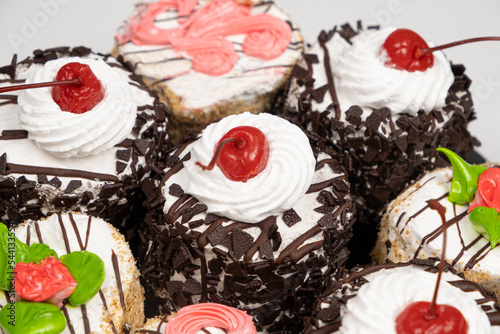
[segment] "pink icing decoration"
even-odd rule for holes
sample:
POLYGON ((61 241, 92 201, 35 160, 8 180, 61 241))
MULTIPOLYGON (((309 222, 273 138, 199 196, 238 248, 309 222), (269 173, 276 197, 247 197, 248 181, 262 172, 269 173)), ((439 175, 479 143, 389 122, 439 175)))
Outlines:
POLYGON ((470 205, 468 212, 471 212, 475 207, 481 206, 490 208, 494 208, 498 212, 500 212, 500 168, 494 167, 486 170, 480 174, 478 181, 478 189, 473 200, 470 205))
POLYGON ((246 55, 265 60, 269 60, 279 57, 287 48, 291 40, 292 31, 287 23, 271 15, 266 14, 250 15, 250 6, 244 5, 231 0, 213 0, 203 7, 195 11, 197 0, 163 0, 151 4, 137 17, 131 18, 128 30, 125 34, 116 37, 120 44, 130 41, 138 45, 171 45, 176 52, 183 53, 192 58, 193 70, 202 73, 213 76, 218 76, 229 72, 234 66, 239 58, 231 42, 225 38, 232 35, 246 35, 242 48, 246 55), (161 29, 155 26, 155 18, 159 14, 172 9, 177 10, 179 17, 187 16, 194 11, 190 17, 182 21, 178 20, 179 27, 171 29, 161 29))
POLYGON ((66 267, 57 259, 50 257, 43 260, 38 264, 21 262, 17 263, 14 270, 16 274, 15 283, 15 291, 20 298, 31 301, 37 302, 48 301, 62 308, 63 300, 70 296, 77 285, 76 281, 66 267))
POLYGON ((194 334, 204 328, 213 327, 227 330, 229 334, 256 334, 257 332, 252 319, 247 313, 231 307, 226 306, 222 304, 212 303, 195 304, 181 308, 177 313, 175 317, 169 320, 166 326, 165 334, 194 334))

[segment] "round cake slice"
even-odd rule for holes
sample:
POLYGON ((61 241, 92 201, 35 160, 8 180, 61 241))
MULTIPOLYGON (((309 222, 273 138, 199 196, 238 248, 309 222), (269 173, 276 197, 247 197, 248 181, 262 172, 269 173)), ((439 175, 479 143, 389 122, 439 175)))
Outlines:
POLYGON ((0 217, 19 223, 28 219, 38 219, 60 211, 79 211, 102 217, 118 226, 134 211, 135 202, 140 193, 139 188, 142 180, 150 174, 152 166, 166 145, 167 112, 165 106, 159 102, 157 95, 145 86, 140 78, 110 56, 94 53, 83 47, 72 48, 59 48, 35 51, 33 56, 18 63, 14 56, 12 64, 0 69, 1 86, 6 87, 24 83, 36 83, 54 81, 63 69, 75 63, 82 67, 88 66, 103 88, 103 98, 89 110, 81 113, 69 112, 55 101, 55 88, 50 87, 16 91, 0 95, 0 146, 0 217))
MULTIPOLYGON (((371 333, 396 334, 396 320, 399 316, 410 304, 423 301, 431 302, 439 273, 435 258, 424 261, 413 261, 409 263, 390 264, 370 266, 363 268, 355 268, 343 281, 330 281, 326 290, 316 301, 313 310, 313 317, 306 320, 306 329, 303 333, 313 334, 354 333, 371 333)), ((438 305, 448 305, 457 309, 465 319, 467 326, 467 333, 500 333, 499 309, 495 298, 487 293, 479 284, 466 280, 455 272, 449 265, 442 274, 437 299, 438 305)))
MULTIPOLYGON (((429 208, 428 200, 436 200, 446 208, 446 228, 448 236, 448 244, 446 254, 446 261, 452 265, 469 280, 483 284, 487 290, 491 291, 500 297, 500 288, 498 284, 500 278, 499 269, 500 249, 496 245, 495 232, 490 230, 491 238, 485 230, 491 226, 495 229, 494 215, 489 217, 483 213, 471 210, 474 205, 473 201, 475 190, 469 195, 471 204, 467 200, 461 204, 456 204, 454 199, 457 190, 466 191, 477 189, 478 175, 482 175, 485 170, 497 170, 483 166, 472 167, 460 159, 460 163, 453 162, 453 167, 439 168, 426 173, 416 180, 389 204, 381 222, 380 230, 376 245, 372 252, 373 259, 379 263, 384 263, 388 260, 392 262, 404 262, 414 259, 422 259, 440 256, 442 247, 443 229, 440 216, 429 208), (464 180, 463 175, 467 175, 468 183, 456 183, 460 179, 464 180), (477 174, 473 168, 478 168, 481 173, 477 174), (471 173, 463 172, 470 169, 471 173)), ((485 181, 489 183, 493 179, 489 178, 485 181)))
MULTIPOLYGON (((7 229, 2 223, 2 255, 7 257, 1 266, 3 281, 12 276, 12 286, 0 295, 0 304, 4 308, 0 313, 0 321, 5 333, 21 333, 28 328, 32 330, 50 330, 46 333, 121 333, 126 331, 132 333, 144 323, 144 291, 139 282, 139 274, 134 257, 124 237, 111 225, 100 219, 83 214, 70 213, 66 214, 55 214, 43 220, 29 220, 16 228, 10 227, 8 236, 7 229), (31 262, 30 266, 41 265, 40 259, 37 255, 43 246, 51 250, 51 260, 60 261, 68 268, 78 284, 68 299, 61 300, 59 305, 62 309, 43 299, 38 302, 24 298, 18 285, 21 280, 20 262, 31 262), (51 307, 56 309, 52 312, 44 311, 39 316, 48 320, 41 324, 24 314, 35 314, 40 309, 44 310, 51 307), (79 285, 83 285, 78 293, 93 291, 84 302, 75 296, 79 285), (101 270, 105 274, 100 285, 92 282, 101 270), (97 260, 86 256, 90 253, 99 258, 102 264, 100 268, 91 265, 97 260), (15 323, 4 324, 5 314, 14 316, 6 319, 15 323), (13 247, 16 238, 16 257, 11 256, 13 247), (69 256, 82 256, 72 264, 69 256), (62 331, 49 332, 60 325, 62 320, 62 331), (23 260, 19 262, 18 256, 24 256, 23 260), (23 255, 26 248, 28 256, 23 255), (21 294, 22 300, 18 301, 21 294), (14 270, 14 262, 17 262, 14 270)), ((34 284, 51 284, 45 280, 38 281, 41 274, 37 274, 32 267, 27 274, 34 284)), ((44 285, 41 290, 50 289, 44 285)), ((52 280, 59 280, 55 275, 52 280)))
MULTIPOLYGON (((463 65, 452 65, 441 51, 432 53, 433 65, 424 71, 410 71, 396 68, 387 62, 388 56, 384 46, 388 37, 399 30, 393 27, 363 29, 360 23, 354 28, 347 24, 336 27, 328 33, 323 31, 310 49, 306 50, 304 58, 294 70, 284 108, 277 109, 277 113, 327 138, 345 152, 344 163, 347 169, 353 197, 359 205, 358 218, 351 250, 355 253, 369 245, 373 245, 378 221, 387 202, 396 197, 406 184, 426 170, 447 165, 445 160, 434 152, 437 147, 447 147, 464 157, 479 143, 467 130, 468 123, 475 118, 469 86, 470 81, 465 74, 463 65)), ((364 256, 355 256, 353 264, 370 262, 365 252, 364 256)))
MULTIPOLYGON (((259 331, 269 332, 290 330, 295 331, 302 327, 302 319, 309 311, 315 296, 320 293, 325 279, 344 266, 348 255, 347 245, 351 237, 354 208, 349 196, 349 186, 336 152, 318 142, 308 138, 303 130, 283 119, 267 113, 258 114, 244 113, 227 117, 206 127, 196 138, 188 140, 172 151, 163 176, 156 183, 152 180, 143 187, 146 193, 148 214, 140 231, 141 246, 139 258, 143 275, 152 284, 158 296, 169 296, 177 307, 200 302, 217 302, 245 310, 254 317, 259 331), (243 138, 246 134, 232 136, 233 131, 248 128, 260 130, 268 141, 268 160, 264 168, 245 181, 232 180, 234 170, 223 149, 213 169, 202 167, 212 160, 221 140, 243 138)), ((248 147, 254 147, 252 138, 248 143, 248 147)), ((266 147, 260 138, 258 146, 266 147)), ((255 156, 262 155, 258 149, 255 156)), ((249 167, 252 174, 255 168, 249 167)))
POLYGON ((136 10, 120 28, 116 37, 116 45, 113 55, 131 64, 137 74, 142 76, 147 84, 159 92, 164 102, 172 108, 172 122, 176 125, 169 128, 175 142, 180 140, 186 128, 194 128, 229 115, 248 111, 256 113, 270 110, 278 94, 289 80, 291 71, 304 49, 304 42, 299 29, 284 12, 271 1, 199 0, 193 1, 184 0, 176 2, 160 1, 138 4, 136 10))

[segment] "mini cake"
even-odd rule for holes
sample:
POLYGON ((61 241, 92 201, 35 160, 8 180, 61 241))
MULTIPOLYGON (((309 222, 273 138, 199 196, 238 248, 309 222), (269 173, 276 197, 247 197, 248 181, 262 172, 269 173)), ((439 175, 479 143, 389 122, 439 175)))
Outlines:
POLYGON ((137 76, 130 72, 110 56, 93 53, 87 48, 79 47, 74 49, 60 48, 34 52, 34 56, 18 63, 14 56, 12 64, 0 69, 1 86, 11 86, 15 84, 54 81, 59 70, 68 63, 76 62, 90 67, 104 89, 103 99, 90 110, 80 114, 64 111, 54 100, 52 87, 24 90, 0 95, 0 139, 2 146, 0 153, 0 218, 14 221, 19 223, 27 219, 37 219, 48 216, 53 212, 77 210, 101 217, 118 225, 133 211, 134 201, 140 193, 139 189, 141 181, 149 175, 153 163, 159 156, 165 144, 167 123, 165 106, 159 102, 156 94, 148 89, 137 76))
POLYGON ((144 323, 144 297, 135 260, 125 239, 114 227, 101 219, 81 214, 55 214, 42 221, 29 220, 16 228, 9 228, 10 234, 5 225, 1 224, 1 250, 2 289, 7 289, 0 295, 0 304, 3 308, 0 312, 0 323, 4 333, 121 333, 125 331, 132 333, 144 323), (67 267, 77 284, 72 293, 64 295, 68 280, 59 281, 63 275, 53 274, 57 265, 49 266, 47 272, 49 276, 44 276, 42 266, 44 260, 60 262, 67 267), (38 297, 37 288, 46 291, 53 288, 53 284, 62 284, 63 288, 48 301, 42 296, 38 297), (27 283, 22 284, 24 275, 22 265, 27 266, 27 283), (12 285, 8 288, 8 281, 12 277, 12 285), (12 256, 14 246, 16 255, 12 256))
POLYGON ((165 317, 157 317, 147 320, 146 324, 135 333, 140 334, 180 334, 184 333, 201 334, 224 334, 228 333, 235 334, 258 334, 251 318, 246 312, 220 304, 214 303, 202 303, 188 306, 182 308, 177 312, 175 316, 165 317))
POLYGON ((146 83, 159 92, 165 103, 171 107, 173 125, 170 129, 177 140, 182 139, 182 129, 196 127, 228 115, 249 111, 256 113, 270 110, 279 91, 283 89, 289 78, 293 67, 303 51, 303 39, 298 27, 273 2, 221 0, 199 0, 171 2, 161 1, 138 5, 135 12, 120 28, 116 37, 115 57, 121 57, 132 65, 135 72, 143 77, 146 83))
MULTIPOLYGON (((409 304, 419 301, 431 301, 437 280, 438 269, 435 265, 435 260, 428 260, 411 263, 391 264, 372 266, 363 269, 357 268, 341 282, 331 281, 324 293, 316 300, 313 310, 314 316, 306 320, 306 329, 304 333, 315 334, 346 333, 396 333, 396 319, 409 304)), ((500 326, 498 304, 481 286, 473 282, 465 280, 455 272, 449 266, 442 276, 436 303, 453 306, 460 311, 467 323, 468 333, 500 333, 500 326)))
MULTIPOLYGON (((414 182, 389 204, 381 222, 380 230, 377 242, 372 254, 376 262, 383 263, 387 260, 394 262, 405 262, 412 259, 421 259, 440 256, 443 229, 440 217, 430 209, 427 201, 433 199, 438 200, 446 209, 448 240, 446 260, 469 280, 480 283, 500 297, 500 288, 498 284, 500 277, 500 249, 496 245, 498 238, 492 229, 496 229, 494 217, 499 214, 495 211, 488 217, 485 213, 478 213, 470 210, 477 206, 471 199, 480 198, 478 188, 478 172, 485 177, 485 182, 495 184, 495 179, 487 176, 489 172, 497 169, 476 165, 469 165, 450 151, 444 150, 451 158, 454 167, 440 168, 426 173, 414 182), (466 199, 456 203, 457 192, 469 192, 466 199), (485 230, 491 231, 491 237, 485 230)), ((496 203, 497 198, 490 188, 490 194, 496 203)), ((491 205, 481 204, 482 208, 489 207, 493 209, 491 205)), ((479 183, 488 189, 488 184, 479 183)))
MULTIPOLYGON (((442 52, 433 52, 433 65, 425 71, 411 71, 396 68, 391 64, 386 64, 388 57, 383 45, 395 28, 373 29, 362 29, 359 23, 356 31, 346 24, 327 33, 322 31, 317 42, 306 53, 301 64, 294 69, 292 82, 284 108, 277 109, 278 114, 297 123, 302 124, 320 135, 331 139, 335 145, 345 152, 344 164, 347 168, 353 197, 359 204, 360 209, 351 250, 366 249, 365 245, 373 245, 376 225, 384 206, 402 190, 407 183, 425 170, 445 166, 447 162, 436 154, 435 147, 448 147, 464 157, 478 143, 467 130, 468 123, 475 118, 469 89, 470 81, 464 74, 464 67, 460 65, 451 65, 442 52)), ((358 260, 367 261, 366 257, 358 260)))
POLYGON ((138 230, 141 241, 139 259, 143 275, 155 289, 158 296, 169 296, 177 307, 208 301, 230 305, 246 311, 255 318, 258 331, 297 331, 302 325, 302 317, 307 314, 315 296, 321 292, 323 280, 345 266, 348 253, 346 246, 351 237, 354 209, 349 196, 349 186, 336 152, 307 137, 303 131, 282 118, 266 113, 258 114, 244 113, 230 116, 208 126, 194 139, 189 139, 172 152, 161 180, 146 182, 143 188, 147 197, 145 204, 148 210, 144 225, 138 230), (221 141, 244 139, 246 149, 236 149, 240 144, 225 144, 221 141), (217 164, 211 171, 199 165, 214 162, 214 151, 221 153, 216 158, 217 164), (247 156, 267 156, 266 164, 244 159, 247 156), (234 181, 234 174, 242 178, 247 177, 247 181, 234 181), (260 131, 265 138, 258 137, 260 131), (246 166, 239 166, 239 160, 246 166))

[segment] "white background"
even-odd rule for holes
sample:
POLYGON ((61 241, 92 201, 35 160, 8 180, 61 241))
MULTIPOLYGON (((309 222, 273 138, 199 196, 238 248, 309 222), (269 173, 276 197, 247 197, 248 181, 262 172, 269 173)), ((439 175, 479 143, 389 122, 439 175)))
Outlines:
MULTIPOLYGON (((438 45, 462 39, 481 36, 500 36, 500 0, 422 0, 418 1, 402 0, 354 0, 348 1, 326 0, 276 0, 276 3, 292 16, 301 28, 306 41, 313 43, 319 32, 347 22, 355 25, 357 20, 362 20, 365 27, 372 24, 389 25, 413 29, 426 39, 438 45)), ((61 46, 87 46, 98 52, 110 52, 113 46, 116 29, 133 10, 135 0, 0 0, 0 64, 9 64, 14 53, 18 53, 20 59, 29 56, 34 49, 61 46)), ((471 89, 478 118, 470 124, 470 131, 483 143, 478 152, 491 161, 500 162, 500 150, 496 148, 500 135, 500 42, 482 42, 458 47, 444 51, 454 63, 463 63, 467 69, 466 73, 473 81, 471 89)))

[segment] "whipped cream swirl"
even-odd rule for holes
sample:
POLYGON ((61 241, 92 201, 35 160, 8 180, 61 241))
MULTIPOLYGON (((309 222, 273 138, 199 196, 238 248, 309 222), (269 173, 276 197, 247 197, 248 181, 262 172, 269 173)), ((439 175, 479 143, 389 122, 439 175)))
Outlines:
POLYGON ((386 28, 378 31, 370 30, 362 31, 352 39, 352 45, 348 43, 337 33, 328 44, 331 59, 335 85, 341 109, 344 111, 354 104, 363 107, 377 108, 386 107, 390 108, 393 114, 404 112, 415 116, 420 109, 427 112, 444 106, 447 93, 454 80, 450 64, 442 51, 434 52, 434 65, 425 71, 410 72, 388 67, 384 64, 387 56, 382 46, 389 34, 397 28, 386 28))
MULTIPOLYGON (((339 333, 346 334, 351 333, 396 334, 395 326, 397 317, 409 304, 419 301, 431 301, 436 283, 437 275, 412 267, 383 270, 367 276, 369 282, 360 288, 356 297, 349 300, 339 333)), ((469 333, 491 333, 491 325, 485 313, 472 297, 445 281, 456 281, 458 277, 449 273, 443 273, 438 295, 437 303, 450 305, 458 309, 466 319, 469 333)))
POLYGON ((44 67, 37 71, 27 79, 25 83, 33 83, 53 81, 61 67, 70 62, 77 62, 89 65, 92 71, 101 82, 105 91, 104 99, 92 109, 82 114, 75 114, 61 110, 54 101, 51 94, 51 88, 41 88, 21 91, 18 98, 19 109, 19 119, 21 127, 28 131, 28 137, 35 142, 37 146, 59 157, 65 158, 72 157, 83 157, 96 154, 112 147, 127 137, 135 123, 137 111, 137 106, 132 97, 133 93, 127 81, 127 76, 113 69, 101 59, 82 58, 70 57, 47 62, 44 67))
POLYGON ((190 159, 183 164, 189 177, 186 191, 208 207, 208 212, 243 222, 256 223, 272 215, 278 215, 291 208, 306 192, 311 184, 315 169, 316 160, 313 153, 308 139, 301 129, 285 120, 270 114, 262 114, 256 115, 246 112, 242 114, 229 116, 216 123, 210 125, 203 131, 202 136, 193 146, 190 159), (252 126, 261 130, 267 138, 270 146, 269 160, 266 167, 261 173, 245 182, 237 182, 227 179, 217 165, 213 170, 203 170, 196 162, 207 164, 212 159, 216 146, 225 133, 236 126, 252 126))

